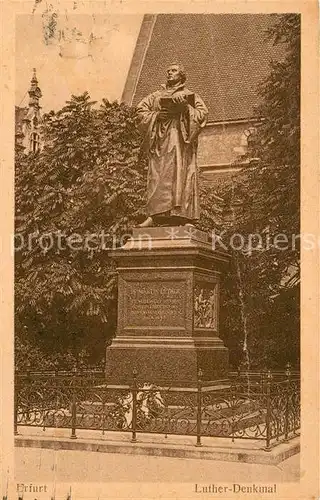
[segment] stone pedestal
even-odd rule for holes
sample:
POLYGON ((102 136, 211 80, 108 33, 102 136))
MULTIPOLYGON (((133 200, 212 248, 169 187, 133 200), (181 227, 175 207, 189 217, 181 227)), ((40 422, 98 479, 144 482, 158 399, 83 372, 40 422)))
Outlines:
POLYGON ((165 381, 175 386, 192 387, 196 385, 198 369, 202 368, 204 381, 221 381, 226 378, 228 369, 228 351, 219 337, 219 312, 220 276, 228 260, 228 254, 213 250, 209 235, 192 227, 182 227, 162 227, 133 229, 133 237, 121 248, 110 253, 117 263, 118 279, 118 321, 116 337, 107 349, 106 356, 106 377, 109 384, 126 384, 132 381, 133 368, 137 370, 139 381, 157 383, 165 381))

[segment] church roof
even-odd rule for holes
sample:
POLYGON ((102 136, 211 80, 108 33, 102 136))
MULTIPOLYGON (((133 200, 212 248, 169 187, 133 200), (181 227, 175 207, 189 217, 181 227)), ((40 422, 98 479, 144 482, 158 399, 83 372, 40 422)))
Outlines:
POLYGON ((146 95, 158 89, 164 80, 166 67, 173 62, 179 62, 183 64, 187 73, 187 85, 189 89, 199 93, 209 108, 209 121, 235 120, 248 118, 254 116, 254 106, 258 105, 257 85, 270 71, 269 63, 273 59, 281 59, 283 49, 279 46, 275 47, 265 40, 265 31, 275 20, 275 16, 266 14, 158 14, 160 15, 145 15, 141 28, 123 96, 125 101, 135 105, 146 95))

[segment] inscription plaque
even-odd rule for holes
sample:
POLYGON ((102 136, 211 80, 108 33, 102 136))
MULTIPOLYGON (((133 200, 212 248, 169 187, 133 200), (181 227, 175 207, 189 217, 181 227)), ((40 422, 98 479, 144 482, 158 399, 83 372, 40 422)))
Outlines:
POLYGON ((185 327, 185 294, 183 282, 174 283, 171 281, 155 282, 128 282, 126 293, 126 315, 127 319, 125 327, 135 327, 137 326, 146 327, 162 326, 161 327, 185 327))

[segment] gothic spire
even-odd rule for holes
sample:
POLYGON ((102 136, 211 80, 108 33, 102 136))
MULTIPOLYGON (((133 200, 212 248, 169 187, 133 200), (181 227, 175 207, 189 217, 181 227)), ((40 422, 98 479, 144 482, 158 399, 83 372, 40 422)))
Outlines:
POLYGON ((36 74, 36 70, 37 69, 33 68, 33 75, 31 81, 31 85, 29 91, 28 90, 29 96, 29 107, 32 107, 39 108, 39 100, 42 96, 42 95, 41 91, 38 85, 38 82, 36 74))

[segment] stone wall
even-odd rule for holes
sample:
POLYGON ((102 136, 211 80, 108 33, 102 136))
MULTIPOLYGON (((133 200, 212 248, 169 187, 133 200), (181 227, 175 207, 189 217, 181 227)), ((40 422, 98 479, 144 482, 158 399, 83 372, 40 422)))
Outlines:
POLYGON ((226 167, 235 162, 239 157, 244 147, 245 138, 244 133, 251 125, 247 122, 239 122, 241 123, 218 124, 208 125, 201 133, 199 138, 198 159, 198 163, 200 167, 207 169, 212 166, 213 168, 226 167))

